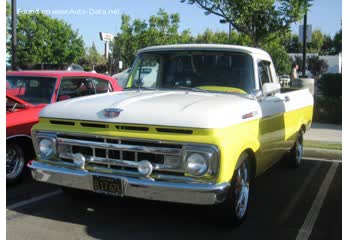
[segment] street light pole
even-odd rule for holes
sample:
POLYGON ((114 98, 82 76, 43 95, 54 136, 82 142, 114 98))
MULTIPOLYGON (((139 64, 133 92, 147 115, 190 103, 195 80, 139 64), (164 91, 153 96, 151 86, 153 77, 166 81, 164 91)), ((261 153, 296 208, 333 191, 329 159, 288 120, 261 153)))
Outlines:
POLYGON ((228 37, 230 43, 231 41, 231 22, 229 22, 229 39, 228 37))
POLYGON ((307 48, 306 43, 306 34, 307 30, 306 32, 307 26, 307 11, 304 16, 304 20, 303 33, 303 54, 302 71, 302 77, 306 77, 306 46, 307 48))
POLYGON ((12 53, 11 51, 12 57, 12 62, 11 67, 13 71, 16 71, 17 66, 16 64, 17 60, 16 57, 17 39, 17 22, 16 5, 16 0, 11 0, 12 16, 12 53))
POLYGON ((231 41, 231 22, 230 22, 225 19, 220 19, 220 23, 224 24, 225 23, 229 23, 229 29, 228 36, 228 40, 231 41))

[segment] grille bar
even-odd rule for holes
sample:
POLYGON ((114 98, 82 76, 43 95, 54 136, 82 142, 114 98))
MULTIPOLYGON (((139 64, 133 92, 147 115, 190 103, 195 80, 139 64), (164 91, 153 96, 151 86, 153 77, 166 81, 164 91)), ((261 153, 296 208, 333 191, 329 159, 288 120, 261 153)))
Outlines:
POLYGON ((57 138, 58 144, 71 145, 85 147, 97 148, 101 148, 109 150, 129 151, 132 152, 143 152, 157 154, 177 155, 180 156, 181 154, 181 150, 179 149, 164 148, 160 147, 143 146, 135 145, 117 144, 102 142, 96 142, 81 140, 62 138, 57 138))

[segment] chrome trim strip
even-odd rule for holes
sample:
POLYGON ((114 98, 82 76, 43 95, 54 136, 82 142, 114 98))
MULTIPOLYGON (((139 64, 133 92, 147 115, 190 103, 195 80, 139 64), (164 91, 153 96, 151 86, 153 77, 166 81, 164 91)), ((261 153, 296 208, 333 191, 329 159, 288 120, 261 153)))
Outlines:
POLYGON ((32 160, 27 164, 31 171, 34 179, 40 181, 57 185, 80 189, 91 191, 94 191, 93 184, 93 176, 101 176, 118 179, 121 179, 124 185, 124 191, 121 195, 132 197, 154 200, 173 202, 206 205, 212 205, 224 201, 230 188, 230 184, 225 182, 220 184, 200 183, 191 182, 185 183, 178 182, 156 181, 145 178, 137 178, 121 176, 112 176, 108 174, 91 172, 83 170, 75 170, 51 165, 32 160))

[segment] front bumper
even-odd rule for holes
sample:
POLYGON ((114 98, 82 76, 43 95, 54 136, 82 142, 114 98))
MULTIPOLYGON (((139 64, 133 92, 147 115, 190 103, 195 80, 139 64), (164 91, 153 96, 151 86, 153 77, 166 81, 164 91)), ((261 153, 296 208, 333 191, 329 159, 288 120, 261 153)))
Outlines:
POLYGON ((122 176, 117 176, 106 174, 90 172, 84 170, 63 168, 63 167, 50 165, 33 160, 34 161, 29 162, 28 167, 31 168, 32 175, 35 180, 67 187, 75 188, 84 190, 93 191, 93 176, 101 176, 113 178, 122 178, 124 185, 123 195, 126 196, 154 200, 183 203, 206 205, 212 205, 224 201, 227 195, 230 185, 229 183, 214 184, 204 183, 184 183, 159 181, 155 181, 151 179, 143 178, 134 178, 122 176))

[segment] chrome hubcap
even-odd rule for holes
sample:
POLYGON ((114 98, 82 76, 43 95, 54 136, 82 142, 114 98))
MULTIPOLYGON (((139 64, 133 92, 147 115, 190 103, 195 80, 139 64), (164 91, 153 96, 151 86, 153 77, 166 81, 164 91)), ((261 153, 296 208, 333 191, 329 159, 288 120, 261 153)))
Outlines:
POLYGON ((243 162, 239 168, 237 169, 237 173, 235 191, 236 200, 235 205, 235 209, 236 215, 240 220, 244 216, 247 209, 249 196, 249 181, 247 163, 243 162))
POLYGON ((21 155, 13 145, 11 145, 7 147, 6 156, 6 174, 7 178, 14 178, 18 176, 21 172, 24 165, 23 156, 21 156, 21 155))

